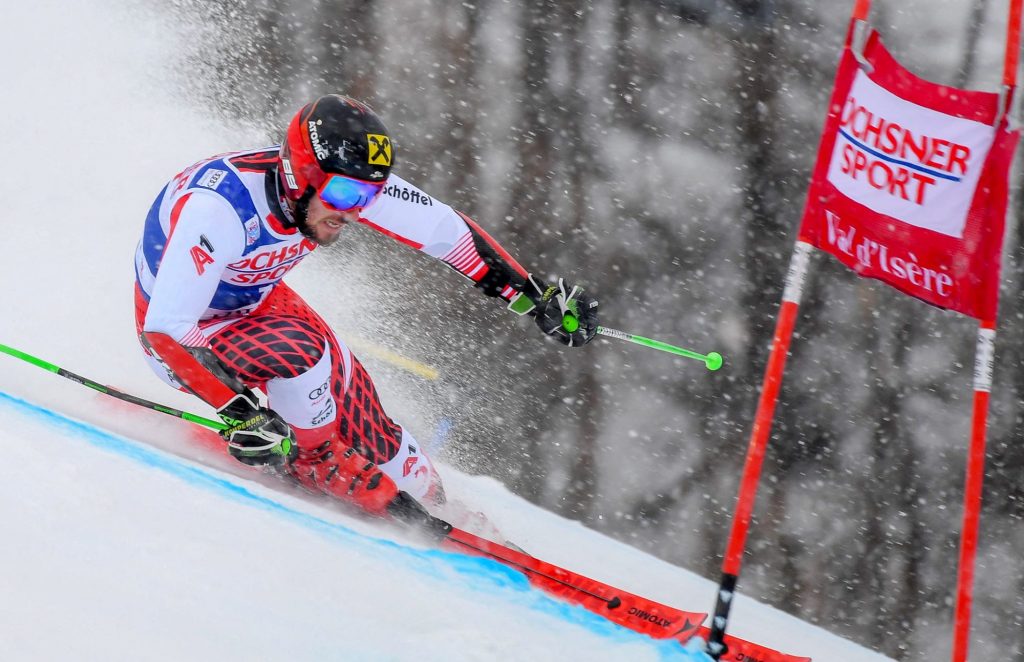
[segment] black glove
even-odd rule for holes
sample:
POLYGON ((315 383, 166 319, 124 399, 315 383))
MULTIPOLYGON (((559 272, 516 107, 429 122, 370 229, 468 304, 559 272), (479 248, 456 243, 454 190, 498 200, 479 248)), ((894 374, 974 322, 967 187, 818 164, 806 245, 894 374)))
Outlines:
POLYGON ((586 344, 596 336, 598 327, 597 300, 587 295, 581 287, 568 285, 563 278, 558 278, 556 285, 548 286, 531 274, 523 291, 537 305, 533 311, 535 322, 542 331, 567 346, 576 347, 586 344))
POLYGON ((250 391, 236 396, 219 410, 218 414, 228 427, 219 434, 228 441, 228 452, 242 463, 253 466, 266 465, 276 466, 282 464, 292 452, 294 435, 289 425, 277 414, 272 410, 260 407, 256 398, 250 391))

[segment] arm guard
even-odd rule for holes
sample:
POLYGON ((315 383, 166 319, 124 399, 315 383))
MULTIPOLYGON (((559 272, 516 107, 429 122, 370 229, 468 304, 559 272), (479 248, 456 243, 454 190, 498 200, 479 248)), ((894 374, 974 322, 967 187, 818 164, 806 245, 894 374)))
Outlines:
POLYGON ((508 308, 519 315, 531 313, 539 302, 545 286, 536 276, 532 276, 492 237, 470 218, 460 212, 456 212, 468 227, 472 244, 463 248, 453 258, 451 254, 442 258, 445 263, 474 281, 474 286, 490 297, 498 297, 508 302, 508 308), (540 286, 534 286, 534 280, 540 286))

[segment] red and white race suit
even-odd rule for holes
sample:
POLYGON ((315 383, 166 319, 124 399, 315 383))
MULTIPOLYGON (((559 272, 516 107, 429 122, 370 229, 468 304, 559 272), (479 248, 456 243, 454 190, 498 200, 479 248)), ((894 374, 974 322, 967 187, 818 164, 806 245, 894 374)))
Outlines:
MULTIPOLYGON (((244 386, 265 391, 269 406, 294 428, 299 451, 322 460, 326 442, 335 457, 351 449, 378 467, 401 489, 420 499, 440 484, 431 462, 411 435, 384 413, 371 379, 355 356, 324 322, 282 279, 317 247, 297 230, 280 195, 276 168, 278 147, 221 155, 196 163, 174 177, 158 195, 149 212, 135 258, 137 330, 152 367, 167 383, 195 394, 219 410, 244 386)), ((510 301, 521 293, 527 272, 470 219, 392 173, 380 195, 361 212, 360 222, 438 259, 460 272, 488 295, 510 301)))

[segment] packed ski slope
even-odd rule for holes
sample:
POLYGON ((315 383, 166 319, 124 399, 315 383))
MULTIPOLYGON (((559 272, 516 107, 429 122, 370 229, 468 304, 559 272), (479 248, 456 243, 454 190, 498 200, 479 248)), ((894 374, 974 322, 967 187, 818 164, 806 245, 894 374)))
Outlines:
MULTIPOLYGON (((549 659, 608 660, 702 659, 673 644, 658 644, 528 590, 518 576, 491 563, 428 550, 421 542, 313 500, 227 459, 184 423, 114 401, 34 367, 0 355, 0 501, 3 505, 4 543, 0 549, 0 660, 356 659, 489 660, 549 659)), ((115 8, 97 1, 20 3, 0 25, 0 107, 7 157, 0 173, 5 249, 0 265, 0 340, 69 369, 150 399, 209 415, 197 402, 156 382, 139 357, 132 320, 132 254, 143 216, 155 192, 179 167, 212 153, 256 143, 255 136, 214 124, 209 113, 172 94, 167 80, 179 35, 140 5, 115 8)), ((489 514, 511 539, 541 558, 680 608, 709 611, 714 602, 714 584, 524 503, 490 479, 468 477, 445 470, 451 492, 489 514)), ((845 662, 886 659, 778 612, 740 598, 733 611, 731 633, 784 651, 845 662)), ((297 273, 289 281, 319 307, 328 305, 322 285, 297 273)))
POLYGON ((0 553, 4 612, 0 629, 0 658, 8 660, 73 659, 289 659, 542 659, 562 650, 568 659, 684 659, 677 646, 652 642, 580 610, 566 608, 527 589, 515 574, 491 563, 394 544, 375 536, 390 534, 238 478, 184 462, 165 454, 2 397, 4 462, 5 544, 0 553))
MULTIPOLYGON (((0 548, 0 587, 5 597, 0 613, 0 659, 162 660, 211 659, 640 660, 705 660, 704 656, 618 628, 585 611, 561 604, 533 591, 517 573, 491 562, 432 550, 402 532, 343 513, 325 503, 279 487, 271 479, 225 460, 220 468, 205 465, 52 412, 8 395, 0 395, 0 441, 6 458, 0 476, 0 498, 5 505, 5 545, 0 548)), ((446 472, 454 491, 487 511, 513 539, 544 558, 664 602, 696 610, 713 596, 713 584, 522 502, 493 481, 446 472)), ((735 608, 736 634, 790 652, 810 655, 817 660, 870 661, 886 659, 769 608, 741 600, 735 608)), ((133 412, 91 396, 96 414, 135 428, 177 428, 183 440, 191 437, 183 422, 148 420, 157 414, 133 412)), ((43 372, 37 380, 58 380, 43 372)), ((217 466, 216 455, 204 457, 217 466)))

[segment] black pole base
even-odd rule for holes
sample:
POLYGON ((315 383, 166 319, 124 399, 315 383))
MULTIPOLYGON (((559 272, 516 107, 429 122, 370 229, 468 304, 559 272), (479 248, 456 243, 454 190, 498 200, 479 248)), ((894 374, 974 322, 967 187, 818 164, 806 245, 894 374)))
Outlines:
POLYGON ((724 639, 727 622, 738 579, 737 575, 723 573, 718 593, 706 651, 709 656, 717 662, 727 649, 724 639))

